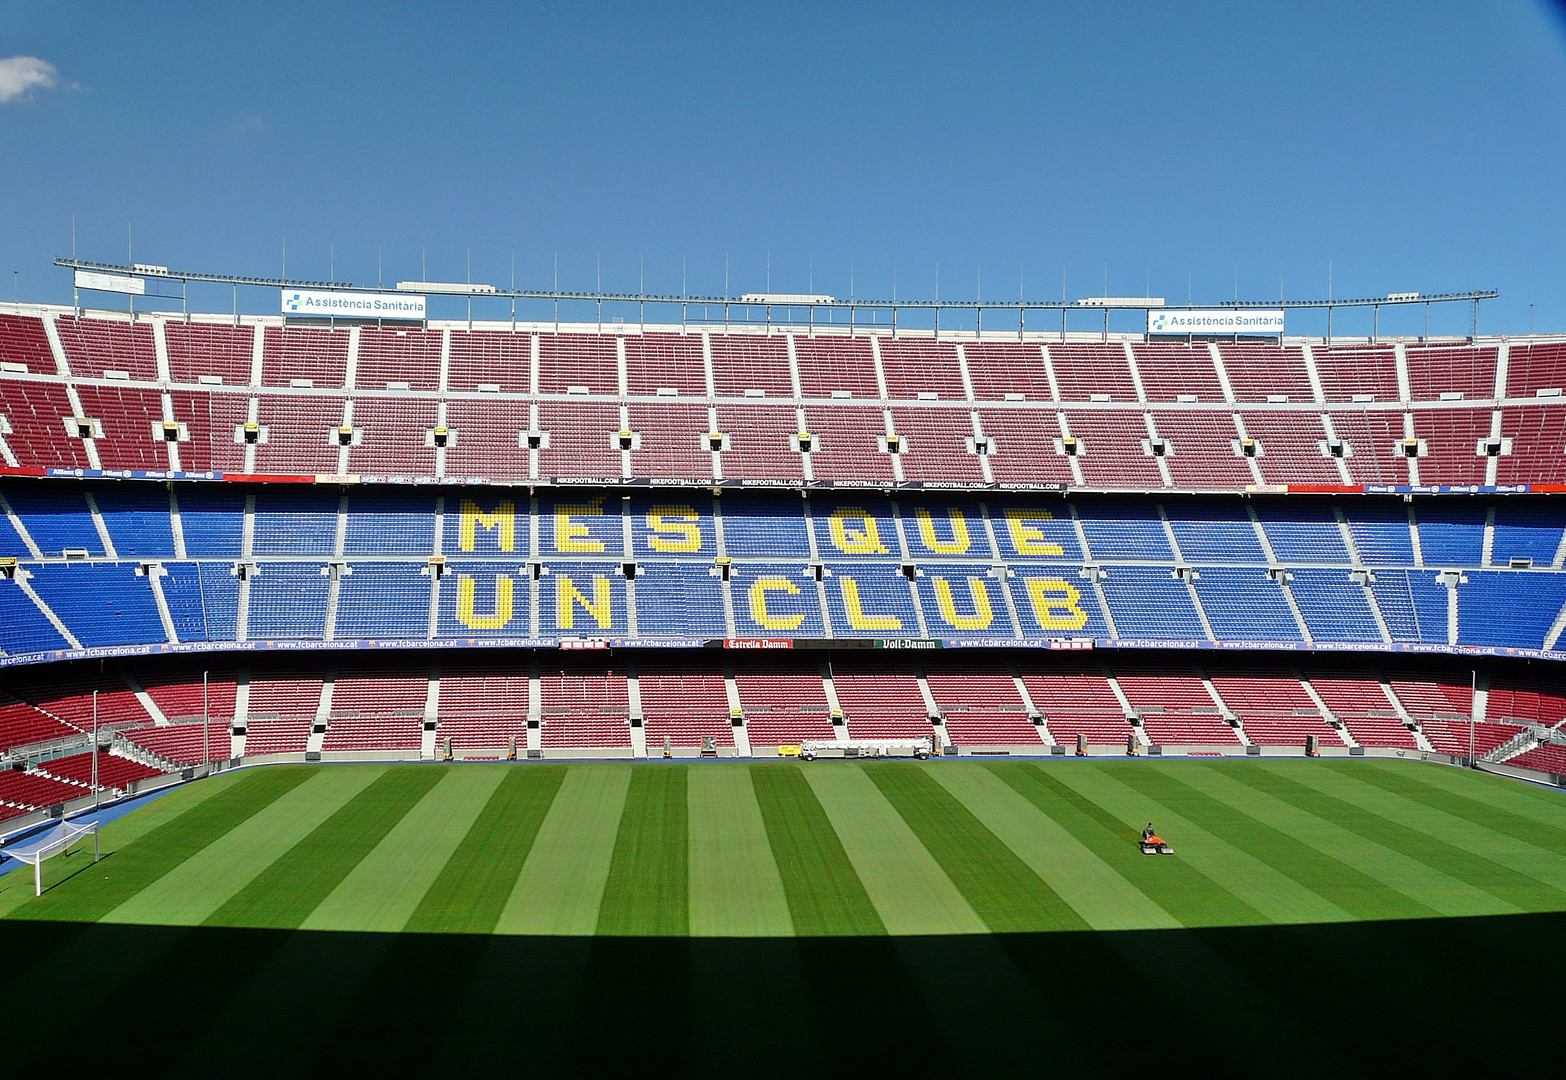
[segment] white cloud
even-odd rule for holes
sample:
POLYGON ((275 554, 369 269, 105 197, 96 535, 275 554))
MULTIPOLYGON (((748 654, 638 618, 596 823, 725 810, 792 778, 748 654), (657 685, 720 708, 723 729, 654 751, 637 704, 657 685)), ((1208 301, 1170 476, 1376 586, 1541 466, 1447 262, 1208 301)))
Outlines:
POLYGON ((35 88, 51 89, 58 83, 58 72, 53 64, 40 58, 28 56, 14 56, 0 59, 0 105, 22 97, 35 88))

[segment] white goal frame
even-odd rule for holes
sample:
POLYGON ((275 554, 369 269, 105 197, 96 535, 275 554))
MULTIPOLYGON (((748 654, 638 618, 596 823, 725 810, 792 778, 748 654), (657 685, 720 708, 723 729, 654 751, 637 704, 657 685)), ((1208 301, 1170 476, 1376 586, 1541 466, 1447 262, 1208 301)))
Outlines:
POLYGON ((20 862, 33 865, 35 869, 35 896, 42 896, 41 868, 43 860, 66 851, 69 847, 88 833, 92 834, 94 842, 94 864, 100 859, 99 824, 95 821, 78 825, 63 821, 38 835, 11 846, 0 848, 0 855, 16 859, 20 862))

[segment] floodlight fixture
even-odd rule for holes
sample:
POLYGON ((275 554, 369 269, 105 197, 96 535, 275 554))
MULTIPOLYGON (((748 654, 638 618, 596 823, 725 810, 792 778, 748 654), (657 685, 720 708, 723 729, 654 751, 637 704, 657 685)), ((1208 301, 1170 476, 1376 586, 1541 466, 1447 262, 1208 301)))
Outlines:
POLYGON ((396 291, 415 293, 469 295, 482 295, 497 294, 496 286, 485 284, 445 282, 403 281, 396 284, 396 291))
POLYGON ((1162 308, 1165 304, 1165 298, 1139 297, 1105 297, 1080 298, 1076 302, 1077 306, 1082 307, 1113 309, 1130 309, 1143 310, 1151 308, 1162 308))

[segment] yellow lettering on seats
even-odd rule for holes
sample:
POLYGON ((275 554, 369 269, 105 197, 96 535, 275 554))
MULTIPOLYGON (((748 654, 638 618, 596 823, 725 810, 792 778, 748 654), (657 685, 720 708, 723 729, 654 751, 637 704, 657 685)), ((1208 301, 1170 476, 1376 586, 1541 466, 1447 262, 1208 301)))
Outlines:
POLYGON ((966 578, 974 611, 973 615, 958 615, 951 587, 946 579, 938 577, 934 579, 934 587, 941 615, 953 628, 964 630, 981 630, 989 628, 993 621, 993 612, 986 585, 982 579, 972 577, 966 578))
POLYGON ((574 610, 578 603, 593 619, 598 629, 611 629, 613 616, 611 586, 610 580, 604 576, 594 576, 592 580, 593 596, 591 602, 577 587, 570 577, 557 577, 556 582, 557 601, 556 606, 557 629, 574 629, 574 610))
POLYGON ((1018 553, 1024 555, 1064 555, 1062 546, 1049 540, 1041 529, 1029 524, 1036 521, 1053 520, 1053 514, 1047 510, 1035 509, 1007 508, 1005 516, 1012 541, 1018 553))
POLYGON ((1027 581, 1027 591, 1036 619, 1043 630, 1079 630, 1086 624, 1088 616, 1085 610, 1079 606, 1080 594, 1078 589, 1061 579, 1038 578, 1027 581))
POLYGON ((785 578, 777 577, 763 577, 756 580, 750 587, 747 594, 752 618, 763 628, 771 630, 793 630, 798 628, 805 618, 805 614, 782 615, 768 611, 766 593, 771 592, 781 592, 797 596, 801 591, 797 585, 785 578))
POLYGON ((832 541, 837 548, 846 554, 890 554, 888 548, 882 544, 874 518, 861 508, 840 507, 834 510, 829 519, 829 528, 832 541))
POLYGON ((561 505, 555 508, 555 546, 558 551, 588 553, 606 551, 603 541, 589 538, 589 526, 572 521, 573 516, 603 516, 603 496, 596 496, 586 505, 573 506, 561 505))
POLYGON ((512 553, 515 549, 515 507, 511 501, 501 501, 493 514, 484 512, 474 501, 465 499, 461 502, 459 544, 461 552, 474 552, 476 545, 476 533, 478 528, 498 530, 499 551, 512 553))
POLYGON ((916 511, 921 539, 930 550, 936 553, 946 555, 961 555, 966 553, 970 546, 970 538, 965 519, 961 512, 955 508, 948 508, 948 517, 952 532, 952 539, 945 541, 939 539, 936 532, 934 519, 927 508, 919 507, 916 511))
POLYGON ((647 537, 649 546, 655 551, 668 553, 700 552, 702 544, 702 536, 699 524, 699 517, 694 508, 686 506, 653 507, 646 517, 647 527, 654 532, 647 537))
POLYGON ((462 624, 473 630, 492 630, 504 628, 511 620, 513 613, 513 577, 496 574, 494 611, 490 614, 479 614, 475 612, 476 587, 474 578, 467 576, 459 577, 458 584, 457 617, 462 624))
POLYGON ((900 618, 889 615, 882 616, 868 615, 863 611, 858 585, 853 578, 840 576, 838 580, 851 628, 859 630, 898 630, 903 628, 900 618))

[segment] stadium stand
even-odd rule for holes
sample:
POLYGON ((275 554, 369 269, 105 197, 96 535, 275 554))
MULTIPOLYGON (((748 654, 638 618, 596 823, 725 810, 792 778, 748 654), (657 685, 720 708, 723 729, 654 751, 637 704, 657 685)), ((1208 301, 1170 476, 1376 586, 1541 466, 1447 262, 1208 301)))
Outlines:
MULTIPOLYGON (((629 660, 600 668, 527 658, 539 671, 452 661, 437 678, 365 669, 229 672, 212 680, 210 707, 192 698, 189 682, 147 680, 146 696, 171 724, 160 724, 129 690, 101 687, 100 711, 149 762, 189 762, 207 711, 223 757, 235 724, 245 753, 428 752, 427 719, 459 750, 533 749, 736 746, 735 698, 755 748, 845 735, 939 735, 960 746, 1124 743, 1133 734, 1160 745, 1326 745, 1467 753, 1467 700, 1432 700, 1430 683, 1314 670, 1171 661, 1172 646, 1353 651, 1352 673, 1401 648, 1552 652, 1566 620, 1566 511, 1555 497, 1566 475, 1566 344, 1542 340, 1331 345, 973 339, 822 330, 487 329, 284 326, 272 320, 45 313, 0 316, 0 558, 0 660, 53 658, 57 650, 486 641, 545 643, 594 636, 687 644, 729 638, 870 640, 908 638, 989 645, 1066 638, 1165 650, 1156 665, 912 662, 845 647, 821 656, 833 677, 824 684, 814 659, 629 660), (225 483, 157 482, 169 470, 226 472, 225 483), (84 470, 84 478, 18 475, 44 468, 84 470), (1469 495, 1429 493, 1433 484, 1483 489, 1469 495), (809 486, 783 495, 744 487, 809 486), (323 479, 312 487, 257 479, 323 479)), ((51 714, 22 677, 7 675, 0 743, 23 748, 83 738, 81 694, 51 714)), ((1557 699, 1495 690, 1475 744, 1498 748, 1557 699)))

